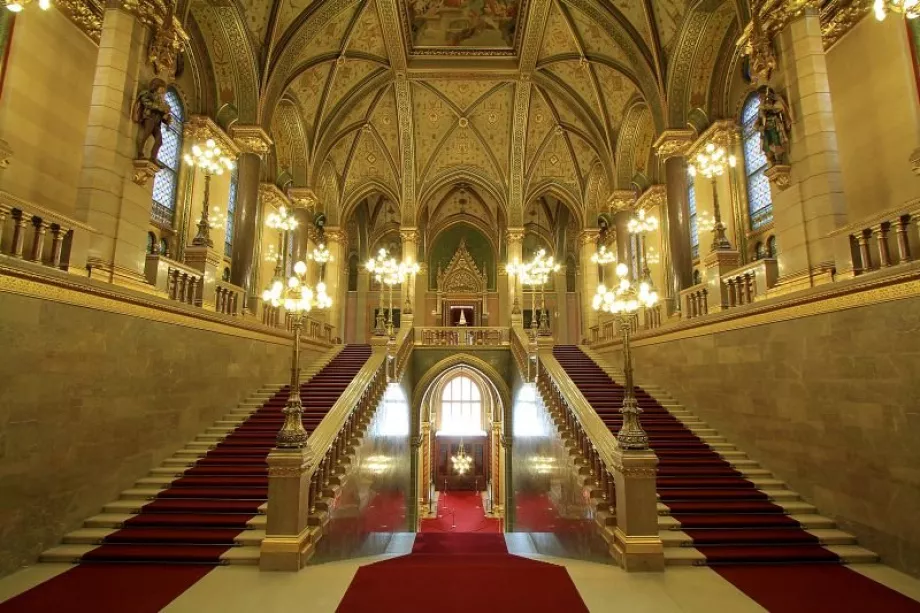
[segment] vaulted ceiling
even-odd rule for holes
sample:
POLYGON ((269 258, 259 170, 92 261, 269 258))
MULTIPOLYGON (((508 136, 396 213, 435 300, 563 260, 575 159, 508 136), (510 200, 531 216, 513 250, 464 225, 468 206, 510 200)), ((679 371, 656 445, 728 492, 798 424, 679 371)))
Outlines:
POLYGON ((262 123, 274 138, 278 173, 287 172, 297 186, 313 187, 332 224, 343 222, 355 205, 370 193, 383 194, 399 206, 402 223, 414 226, 426 207, 438 206, 450 185, 467 184, 501 208, 509 226, 522 226, 527 205, 546 193, 569 206, 579 226, 592 225, 611 190, 628 188, 637 173, 655 181, 658 169, 651 147, 656 135, 668 127, 684 127, 691 107, 710 108, 717 63, 731 60, 743 10, 731 0, 609 0, 487 0, 481 4, 469 0, 279 0, 273 4, 258 0, 191 1, 191 13, 206 43, 218 104, 234 104, 243 123, 262 123))

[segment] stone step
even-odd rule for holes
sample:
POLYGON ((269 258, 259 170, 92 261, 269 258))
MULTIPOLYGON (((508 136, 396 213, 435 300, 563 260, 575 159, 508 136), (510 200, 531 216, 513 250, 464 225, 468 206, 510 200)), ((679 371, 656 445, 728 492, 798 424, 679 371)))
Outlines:
MULTIPOLYGON (((816 514, 816 508, 812 505, 803 501, 799 500, 784 498, 779 498, 774 502, 778 506, 782 508, 787 515, 802 514, 816 514)), ((658 501, 657 506, 659 516, 669 515, 671 510, 664 504, 658 501)))
MULTIPOLYGON (((89 528, 106 528, 110 529, 121 528, 125 522, 137 514, 128 513, 102 513, 87 519, 84 523, 84 527, 89 528)), ((263 514, 261 515, 256 515, 247 521, 247 526, 253 530, 260 530, 264 531, 267 524, 267 516, 263 514)))
MULTIPOLYGON (((824 546, 839 545, 855 545, 856 541, 855 537, 843 531, 834 529, 818 529, 807 531, 818 539, 820 544, 824 546)), ((659 536, 664 547, 692 547, 693 540, 691 536, 681 530, 667 529, 659 530, 659 536)))
MULTIPOLYGON (((102 540, 106 537, 118 531, 118 529, 108 528, 83 528, 71 532, 65 535, 63 541, 64 544, 86 545, 97 545, 102 544, 102 540)), ((233 539, 236 544, 242 546, 259 546, 265 537, 265 530, 243 530, 233 539)))
MULTIPOLYGON (((836 526, 834 521, 824 516, 813 514, 795 514, 789 516, 796 521, 805 529, 810 531, 827 530, 835 530, 836 526)), ((680 530, 681 526, 680 522, 672 516, 668 515, 659 515, 658 520, 658 525, 660 530, 680 530)))
MULTIPOLYGON (((95 549, 98 545, 72 544, 65 544, 50 549, 42 553, 40 557, 41 562, 58 563, 77 563, 87 553, 95 549)), ((225 564, 256 565, 259 563, 260 546, 242 546, 231 548, 220 556, 221 562, 225 564)))
POLYGON ((826 548, 840 557, 843 563, 849 564, 870 563, 877 563, 880 559, 877 554, 867 549, 854 545, 831 545, 826 548))
POLYGON ((135 500, 148 501, 154 499, 159 493, 163 492, 167 488, 149 487, 145 487, 141 488, 133 488, 122 491, 121 496, 121 500, 135 500))

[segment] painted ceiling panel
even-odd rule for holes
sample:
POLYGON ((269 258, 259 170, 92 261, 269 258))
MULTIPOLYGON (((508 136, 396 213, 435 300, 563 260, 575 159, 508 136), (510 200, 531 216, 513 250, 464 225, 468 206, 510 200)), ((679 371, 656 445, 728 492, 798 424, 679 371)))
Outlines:
POLYGON ((325 103, 326 112, 330 113, 354 87, 376 70, 380 69, 380 65, 370 61, 339 58, 337 62, 332 76, 327 99, 325 103))
POLYGON ((339 53, 343 46, 344 39, 349 25, 357 9, 352 6, 342 11, 318 32, 316 37, 311 40, 309 44, 304 46, 297 55, 297 63, 307 61, 312 58, 325 53, 339 53))
POLYGON ((469 120, 482 136, 498 163, 502 176, 506 176, 508 172, 513 100, 514 92, 512 86, 508 85, 491 95, 474 109, 469 120))
POLYGON ((421 84, 413 84, 412 91, 414 106, 414 118, 416 166, 419 175, 423 172, 437 146, 443 139, 448 129, 455 125, 457 120, 456 114, 442 98, 421 84))
POLYGON ((435 177, 442 171, 462 166, 474 168, 495 183, 503 184, 504 182, 491 160, 486 150, 486 146, 469 127, 463 128, 458 125, 447 138, 437 153, 426 174, 427 178, 435 177))
POLYGON ((593 55, 605 56, 625 64, 629 63, 627 56, 623 50, 601 26, 576 9, 569 8, 568 13, 577 32, 586 53, 593 55))
POLYGON ((399 167, 400 160, 399 139, 399 130, 396 107, 396 99, 391 87, 383 95, 372 115, 371 122, 383 142, 386 149, 394 163, 399 167))
POLYGON ((472 105, 501 83, 500 81, 488 80, 439 79, 425 81, 434 88, 448 100, 462 110, 465 111, 472 105))
POLYGON ((592 80, 591 72, 587 63, 576 61, 555 62, 547 69, 553 74, 557 76, 561 82, 573 89, 587 107, 597 114, 599 101, 592 80))
POLYGON ((540 61, 561 54, 581 54, 581 49, 574 36, 572 28, 560 11, 558 6, 554 1, 551 5, 539 58, 540 61))
POLYGON ((350 37, 347 50, 370 54, 384 59, 388 57, 375 2, 370 2, 364 9, 350 37))
POLYGON ((569 140, 574 150, 580 173, 583 177, 588 174, 593 164, 598 159, 593 149, 588 143, 578 136, 569 132, 569 140))
POLYGON ((332 62, 325 62, 303 72, 292 82, 289 89, 296 98, 303 114, 303 119, 309 133, 313 134, 317 119, 318 109, 329 75, 332 62))
POLYGON ((530 110, 526 143, 526 167, 530 166, 541 146, 546 135, 556 124, 552 112, 539 91, 535 88, 531 92, 530 110))
POLYGON ((618 71, 605 65, 596 65, 595 70, 605 103, 608 115, 608 121, 615 132, 622 123, 624 110, 629 101, 638 93, 632 82, 618 71))
POLYGON ((534 166, 530 171, 529 186, 534 187, 549 179, 565 186, 577 193, 581 192, 575 162, 573 160, 564 135, 558 131, 551 136, 547 145, 541 153, 534 166))
POLYGON ((372 132, 368 130, 360 130, 359 139, 345 182, 344 193, 348 194, 356 188, 362 185, 368 180, 376 180, 387 186, 395 192, 399 192, 398 185, 389 161, 382 151, 372 132))

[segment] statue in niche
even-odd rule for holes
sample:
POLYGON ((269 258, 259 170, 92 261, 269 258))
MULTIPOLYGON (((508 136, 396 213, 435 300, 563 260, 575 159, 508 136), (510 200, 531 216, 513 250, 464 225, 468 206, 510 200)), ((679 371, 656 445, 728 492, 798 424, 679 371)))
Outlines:
POLYGON ((789 135, 791 128, 791 122, 786 102, 774 91, 768 87, 760 92, 761 101, 757 119, 755 120, 754 127, 761 135, 761 146, 770 166, 783 165, 788 165, 788 151, 789 135))
POLYGON ((149 87, 140 93, 134 107, 133 117, 135 122, 140 125, 137 141, 137 159, 156 162, 158 153, 162 143, 162 126, 170 124, 172 120, 169 107, 165 99, 166 83, 161 79, 155 78, 150 81, 149 87), (145 154, 146 144, 152 136, 153 142, 149 156, 145 154))

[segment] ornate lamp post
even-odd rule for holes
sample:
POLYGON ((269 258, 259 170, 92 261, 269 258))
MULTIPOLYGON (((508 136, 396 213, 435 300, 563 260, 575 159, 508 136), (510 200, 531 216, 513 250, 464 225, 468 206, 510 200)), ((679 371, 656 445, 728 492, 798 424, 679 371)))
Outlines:
POLYGON ((287 266, 287 254, 288 234, 297 228, 298 223, 293 214, 289 213, 285 207, 281 206, 278 211, 269 215, 266 220, 266 225, 270 228, 278 231, 279 235, 278 256, 276 260, 275 275, 276 278, 281 278, 287 266))
POLYGON ((547 337, 550 333, 548 313, 545 302, 545 285, 548 281, 550 277, 550 273, 555 273, 560 269, 560 265, 550 258, 547 258, 545 249, 540 249, 535 258, 535 262, 533 268, 533 272, 538 278, 540 286, 541 302, 541 306, 539 322, 539 334, 547 337))
POLYGON ((627 225, 627 229, 629 233, 638 235, 640 244, 640 255, 642 263, 641 280, 650 282, 651 278, 646 251, 646 233, 656 231, 659 226, 659 221, 654 215, 647 215, 645 210, 640 210, 636 217, 630 219, 627 225))
POLYGON ((276 438, 277 448, 301 448, 306 444, 308 436, 302 421, 303 408, 300 393, 299 377, 300 373, 299 357, 300 349, 300 333, 305 315, 314 308, 328 309, 332 303, 331 298, 325 294, 325 284, 319 284, 315 292, 306 282, 307 265, 301 261, 294 265, 294 274, 288 279, 286 284, 279 278, 274 280, 271 287, 263 292, 262 300, 275 307, 283 306, 287 312, 292 314, 293 332, 294 336, 289 397, 283 412, 285 419, 284 423, 276 438))
POLYGON ((212 175, 221 175, 226 170, 231 170, 235 167, 232 159, 224 155, 213 139, 208 139, 203 146, 196 144, 192 147, 191 153, 187 153, 184 157, 185 162, 191 166, 199 168, 204 172, 204 196, 201 217, 197 225, 198 230, 193 242, 193 246, 200 246, 213 247, 213 242, 210 237, 209 208, 209 202, 210 182, 212 175))
POLYGON ((392 286, 400 282, 394 279, 398 274, 399 267, 394 258, 391 258, 385 248, 381 248, 376 257, 369 260, 366 264, 366 268, 374 277, 380 286, 379 305, 375 321, 374 336, 382 336, 392 331, 392 286), (384 285, 389 286, 389 310, 385 319, 383 304, 384 285))
POLYGON ((633 315, 640 306, 652 307, 658 300, 657 293, 644 281, 637 285, 628 279, 628 268, 624 263, 617 264, 616 272, 620 280, 617 286, 611 290, 599 286, 593 302, 593 309, 613 313, 617 318, 623 340, 625 391, 621 412, 623 416, 623 423, 617 437, 621 447, 625 449, 638 450, 648 449, 648 436, 641 426, 639 416, 641 412, 634 394, 633 374, 630 345, 630 338, 633 315))
POLYGON ((320 242, 309 255, 309 258, 315 262, 320 266, 319 277, 320 282, 324 282, 326 264, 334 259, 332 256, 324 242, 320 242))
POLYGON ((717 251, 731 250, 731 245, 725 235, 725 226, 721 220, 720 210, 717 187, 717 178, 724 174, 727 167, 735 168, 736 158, 732 155, 728 155, 723 147, 710 143, 705 146, 705 151, 698 153, 694 163, 688 166, 688 170, 691 176, 695 176, 698 172, 711 181, 713 194, 713 213, 715 223, 713 233, 712 250, 717 251))
POLYGON ((404 313, 409 314, 413 314, 412 299, 412 292, 416 276, 420 270, 419 264, 410 259, 400 264, 400 273, 403 280, 408 280, 408 284, 406 294, 406 302, 404 308, 404 313))

